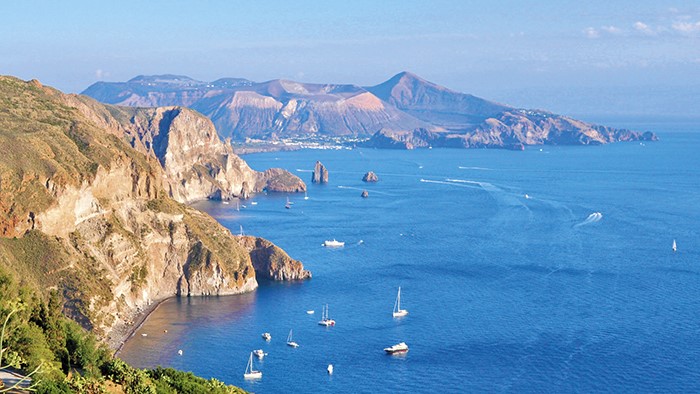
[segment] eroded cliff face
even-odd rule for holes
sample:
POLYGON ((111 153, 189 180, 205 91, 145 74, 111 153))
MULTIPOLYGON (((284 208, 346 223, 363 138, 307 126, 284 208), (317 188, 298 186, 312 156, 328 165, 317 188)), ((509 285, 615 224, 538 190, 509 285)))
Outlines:
POLYGON ((278 192, 302 192, 306 190, 306 185, 300 178, 282 169, 273 169, 261 172, 251 169, 246 162, 234 153, 230 143, 221 141, 211 121, 206 117, 190 109, 181 107, 135 108, 104 106, 84 96, 69 96, 70 103, 91 119, 119 135, 125 135, 133 147, 152 158, 157 159, 162 165, 164 172, 163 186, 171 197, 183 203, 206 199, 216 199, 247 198, 250 194, 263 191, 278 192))
POLYGON ((64 296, 66 313, 114 345, 130 326, 137 314, 153 303, 171 296, 235 294, 255 289, 257 285, 254 259, 263 276, 281 280, 305 278, 303 266, 267 241, 259 240, 261 246, 249 249, 211 217, 176 201, 171 196, 183 201, 202 196, 201 192, 216 181, 243 192, 249 184, 252 191, 278 177, 282 172, 267 174, 254 172, 237 156, 230 156, 215 134, 200 117, 170 109, 153 109, 150 119, 135 111, 130 114, 92 102, 86 104, 79 99, 42 86, 7 77, 0 77, 0 126, 0 264, 19 274, 25 283, 42 291, 57 290, 64 296), (211 177, 208 183, 197 183, 191 167, 203 166, 210 157, 220 157, 220 173, 202 169, 202 178, 211 177), (156 123, 166 129, 165 134, 141 134, 153 139, 135 137, 137 126, 151 131, 156 123), (187 158, 201 158, 195 165, 187 165, 187 158), (243 169, 240 179, 234 179, 235 169, 243 169), (181 188, 170 189, 179 176, 181 188), (152 120, 149 126, 139 121, 152 120), (261 250, 273 251, 266 255, 261 250))
POLYGON ((242 246, 249 252, 251 259, 259 278, 281 281, 300 280, 310 279, 312 275, 310 271, 304 269, 303 265, 300 261, 292 259, 286 252, 269 241, 262 238, 250 236, 238 236, 237 239, 240 245, 242 246))

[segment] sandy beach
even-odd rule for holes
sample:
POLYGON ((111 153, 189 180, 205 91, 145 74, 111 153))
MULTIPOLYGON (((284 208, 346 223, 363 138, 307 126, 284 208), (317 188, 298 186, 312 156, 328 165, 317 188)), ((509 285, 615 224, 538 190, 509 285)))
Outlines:
POLYGON ((164 302, 178 296, 172 296, 152 303, 143 311, 135 313, 131 316, 133 324, 116 327, 112 332, 107 342, 110 348, 115 350, 115 357, 117 356, 124 345, 130 338, 134 336, 137 330, 141 328, 151 314, 158 309, 159 306, 164 302))

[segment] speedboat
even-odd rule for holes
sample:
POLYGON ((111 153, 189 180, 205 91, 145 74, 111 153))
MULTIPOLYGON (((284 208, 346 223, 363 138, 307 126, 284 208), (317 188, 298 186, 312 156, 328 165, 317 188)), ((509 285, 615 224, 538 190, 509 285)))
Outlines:
POLYGON ((266 332, 262 334, 262 338, 267 341, 270 341, 271 339, 271 334, 267 332, 266 332))
POLYGON ((384 350, 387 354, 391 354, 404 353, 408 351, 409 350, 407 344, 404 342, 402 342, 397 344, 390 347, 384 348, 384 350))
POLYGON ((345 243, 345 242, 338 241, 334 239, 332 240, 328 240, 324 241, 323 246, 328 247, 343 247, 345 243))
POLYGON ((259 359, 263 359, 267 354, 261 349, 257 349, 253 351, 253 354, 259 358, 259 359))

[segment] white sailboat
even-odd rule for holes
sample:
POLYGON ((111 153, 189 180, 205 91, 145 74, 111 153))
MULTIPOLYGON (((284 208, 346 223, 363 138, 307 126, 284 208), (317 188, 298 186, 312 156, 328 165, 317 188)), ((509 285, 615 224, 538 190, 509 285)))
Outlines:
POLYGON ((292 204, 289 199, 288 196, 286 201, 285 208, 287 209, 291 209, 292 204))
POLYGON ((676 252, 677 251, 677 247, 676 240, 674 239, 672 244, 672 248, 673 252, 676 252))
POLYGON ((244 233, 242 225, 240 225, 240 231, 239 236, 242 237, 244 236, 244 233))
POLYGON ((328 304, 326 304, 322 309, 322 320, 317 323, 321 325, 328 327, 329 326, 334 326, 335 324, 335 320, 329 318, 328 308, 328 304))
POLYGON ((287 345, 291 347, 296 348, 300 346, 295 342, 294 343, 292 335, 292 331, 291 328, 287 339, 287 345))
POLYGON ((251 352, 250 355, 249 359, 244 376, 245 379, 257 379, 262 378, 262 372, 253 369, 253 352, 251 352))
POLYGON ((305 192, 304 200, 308 200, 309 198, 306 191, 305 192))
POLYGON ((401 309, 401 287, 398 288, 397 298, 396 298, 394 307, 393 312, 393 317, 402 317, 407 315, 408 311, 405 309, 401 309))

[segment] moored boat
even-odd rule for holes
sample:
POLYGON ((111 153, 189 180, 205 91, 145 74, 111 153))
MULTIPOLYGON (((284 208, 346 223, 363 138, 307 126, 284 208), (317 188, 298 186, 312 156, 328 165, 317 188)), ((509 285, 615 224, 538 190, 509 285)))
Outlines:
POLYGON ((390 347, 384 348, 384 350, 387 354, 391 354, 404 353, 408 351, 409 350, 407 345, 405 342, 401 342, 397 344, 390 347))
POLYGON ((292 335, 292 331, 291 328, 287 339, 287 345, 291 347, 296 348, 300 346, 295 342, 294 343, 292 335))
POLYGON ((393 311, 393 317, 402 317, 407 315, 408 311, 405 309, 401 309, 401 287, 399 287, 393 311))
POLYGON ((254 370, 253 365, 253 352, 251 352, 250 355, 249 359, 244 376, 245 379, 257 379, 262 378, 262 372, 260 371, 254 370))
POLYGON ((323 246, 328 247, 343 247, 345 243, 345 242, 338 241, 335 239, 331 240, 328 240, 324 241, 323 246))

